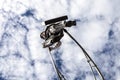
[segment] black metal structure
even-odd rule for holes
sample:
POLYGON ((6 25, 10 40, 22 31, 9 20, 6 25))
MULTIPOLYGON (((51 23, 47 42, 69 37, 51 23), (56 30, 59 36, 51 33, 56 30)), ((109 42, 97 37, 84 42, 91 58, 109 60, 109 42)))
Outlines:
MULTIPOLYGON (((45 21, 46 26, 47 25, 50 24, 50 26, 53 26, 57 27, 56 23, 57 21, 57 23, 61 23, 62 22, 60 21, 65 21, 64 23, 65 24, 60 24, 58 27, 60 27, 61 29, 63 31, 76 43, 83 52, 85 56, 85 58, 86 58, 92 72, 94 77, 94 80, 97 80, 96 74, 95 74, 94 70, 97 72, 101 80, 105 80, 104 77, 99 69, 95 63, 92 59, 87 52, 86 50, 85 52, 85 50, 77 41, 66 29, 63 28, 67 27, 75 26, 76 25, 76 21, 66 21, 64 20, 68 19, 68 17, 67 16, 63 16, 61 17, 60 17, 52 19, 45 21), (63 27, 61 28, 60 25, 61 26, 63 27)), ((48 46, 49 50, 49 54, 51 58, 52 64, 54 68, 57 75, 58 75, 58 79, 61 80, 68 80, 66 79, 65 79, 64 75, 60 72, 56 65, 54 60, 52 56, 50 46, 48 46)), ((50 28, 52 29, 54 27, 50 28)), ((54 36, 53 34, 52 36, 54 36)), ((45 37, 44 35, 43 37, 45 37)))
POLYGON ((65 15, 66 16, 63 16, 56 18, 45 21, 45 25, 51 24, 54 23, 61 21, 66 20, 69 18, 65 15))

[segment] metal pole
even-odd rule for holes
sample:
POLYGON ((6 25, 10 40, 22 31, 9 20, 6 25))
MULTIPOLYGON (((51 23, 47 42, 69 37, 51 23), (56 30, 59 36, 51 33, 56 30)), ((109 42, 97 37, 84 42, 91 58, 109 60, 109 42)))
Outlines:
POLYGON ((51 53, 50 48, 49 51, 49 55, 51 59, 52 64, 57 75, 59 80, 66 80, 64 76, 63 74, 62 76, 62 74, 58 69, 52 56, 51 53))
MULTIPOLYGON (((101 80, 105 80, 101 72, 95 63, 85 50, 76 40, 73 36, 72 38, 72 35, 65 29, 64 28, 64 32, 67 33, 70 38, 73 39, 74 42, 80 47, 87 59, 90 66, 92 65, 90 64, 90 60, 94 66, 96 69, 96 70, 101 78, 101 80)), ((93 72, 93 68, 91 67, 92 69, 93 72)), ((92 73, 94 74, 94 72, 92 73)), ((95 76, 96 75, 94 75, 94 76, 95 76)))

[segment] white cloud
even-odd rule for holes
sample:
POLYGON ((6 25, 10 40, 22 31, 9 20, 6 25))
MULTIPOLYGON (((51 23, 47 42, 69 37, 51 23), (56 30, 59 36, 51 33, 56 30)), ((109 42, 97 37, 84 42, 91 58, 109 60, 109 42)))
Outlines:
MULTIPOLYGON (((103 72, 107 73, 106 76, 111 75, 114 71, 116 74, 114 78, 116 79, 114 80, 119 80, 119 71, 118 67, 120 67, 120 64, 118 63, 120 59, 119 52, 119 47, 120 43, 119 39, 120 27, 119 28, 120 22, 120 14, 119 16, 120 11, 119 0, 110 1, 110 0, 76 0, 69 1, 67 0, 57 0, 59 1, 51 0, 39 0, 27 1, 29 0, 23 1, 15 0, 11 2, 11 0, 4 0, 6 1, 0 3, 0 9, 4 9, 0 11, 0 20, 1 18, 0 27, 0 66, 0 72, 6 78, 10 79, 10 77, 8 76, 14 75, 14 77, 18 80, 23 80, 27 79, 32 80, 36 79, 41 80, 52 80, 52 78, 56 75, 51 64, 47 49, 43 49, 41 43, 44 41, 40 39, 39 35, 42 31, 44 28, 39 21, 35 20, 38 19, 45 20, 60 16, 67 14, 69 17, 69 19, 77 19, 81 20, 77 22, 77 26, 73 26, 72 28, 66 29, 78 40, 76 41, 80 42, 90 55, 97 63, 102 71, 103 72), (28 9, 35 9, 34 16, 30 17, 22 16, 19 14, 23 14, 28 9), (110 47, 105 44, 110 44, 115 47, 109 52, 107 52, 103 53, 104 48, 108 48, 110 47), (112 60, 115 64, 110 71, 112 72, 109 75, 108 68, 113 63, 108 61, 112 60), (113 38, 115 39, 109 39, 109 35, 108 34, 111 29, 114 33, 113 38), (2 37, 4 33, 11 35, 11 36, 2 37), (31 61, 35 61, 32 66, 31 61), (103 65, 101 65, 101 62, 104 62, 103 65), (102 54, 100 54, 96 52, 100 52, 102 54), (95 55, 99 55, 96 58, 95 55), (119 53, 117 54, 113 55, 115 54, 113 53, 119 53), (34 75, 35 73, 34 78, 33 77, 33 73, 34 75), (109 55, 105 54, 109 53, 109 55)), ((81 72, 90 72, 90 67, 89 69, 86 59, 85 61, 85 57, 82 52, 76 44, 65 34, 63 39, 62 40, 62 45, 60 49, 59 47, 59 53, 60 51, 62 55, 58 56, 63 62, 61 68, 62 66, 62 71, 68 79, 69 80, 74 80, 77 76, 78 78, 78 74, 85 74, 81 72)), ((86 73, 87 75, 84 80, 93 80, 93 76, 90 75, 86 73)), ((56 53, 52 54, 55 55, 56 53)))

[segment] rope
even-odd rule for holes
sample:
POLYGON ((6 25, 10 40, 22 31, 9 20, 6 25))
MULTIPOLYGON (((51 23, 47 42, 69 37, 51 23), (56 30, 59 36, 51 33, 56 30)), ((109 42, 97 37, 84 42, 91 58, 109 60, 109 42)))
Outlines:
POLYGON ((49 49, 49 55, 51 59, 52 64, 57 75, 59 80, 66 80, 64 76, 63 74, 62 76, 62 74, 58 69, 52 56, 50 48, 49 49))
POLYGON ((94 66, 96 69, 96 70, 101 78, 101 80, 105 80, 101 72, 95 63, 88 54, 85 50, 77 41, 73 36, 72 38, 72 36, 65 28, 64 31, 67 35, 68 33, 68 35, 72 40, 73 38, 73 40, 80 48, 83 52, 88 62, 94 76, 94 79, 96 80, 96 77, 94 71, 93 72, 93 68, 94 66), (92 68, 92 64, 91 66, 90 61, 93 65, 93 66, 92 68))

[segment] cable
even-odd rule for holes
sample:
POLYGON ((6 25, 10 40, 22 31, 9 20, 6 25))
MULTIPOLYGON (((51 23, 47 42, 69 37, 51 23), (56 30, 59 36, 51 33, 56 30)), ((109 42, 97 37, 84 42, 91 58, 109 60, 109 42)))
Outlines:
POLYGON ((49 55, 51 59, 52 64, 57 75, 58 75, 58 79, 61 80, 66 80, 64 76, 58 69, 53 58, 51 54, 51 51, 49 47, 49 55))
POLYGON ((67 35, 68 33, 68 35, 80 48, 83 52, 89 64, 89 66, 90 66, 94 76, 95 80, 96 80, 95 74, 93 70, 93 68, 94 66, 96 69, 96 70, 101 78, 101 80, 105 80, 101 72, 95 63, 88 54, 85 50, 77 41, 73 36, 72 38, 72 36, 65 28, 64 31, 67 35), (92 62, 93 66, 92 68, 92 65, 89 63, 92 62))

